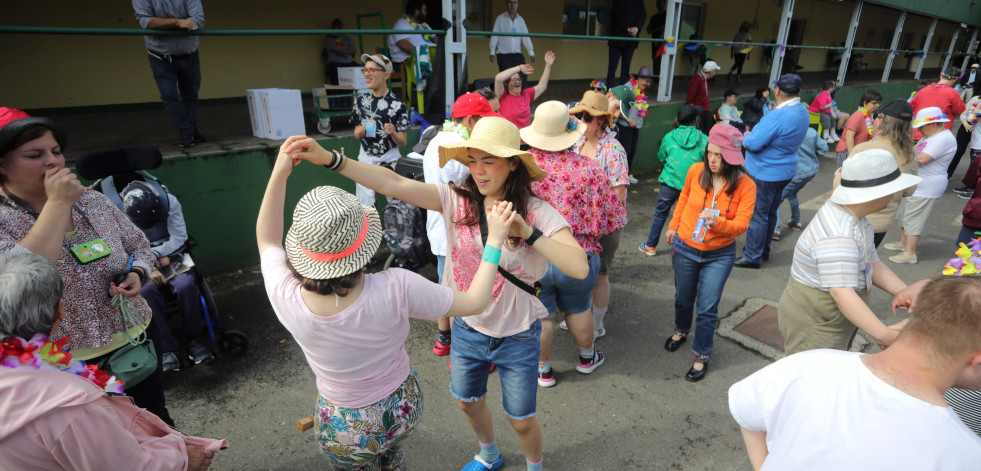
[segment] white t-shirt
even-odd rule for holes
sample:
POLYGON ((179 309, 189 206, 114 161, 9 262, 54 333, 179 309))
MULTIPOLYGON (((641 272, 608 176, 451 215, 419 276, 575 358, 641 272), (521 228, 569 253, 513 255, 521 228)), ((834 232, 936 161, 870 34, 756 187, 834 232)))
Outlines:
MULTIPOLYGON (((981 97, 973 97, 968 103, 964 112, 960 118, 969 122, 970 124, 971 117, 976 114, 981 113, 981 97)), ((981 124, 981 120, 980 122, 975 123, 971 135, 970 148, 974 150, 981 150, 981 124)))
MULTIPOLYGON (((420 30, 420 34, 404 34, 402 33, 390 35, 388 39, 388 46, 390 54, 390 59, 395 63, 402 63, 410 57, 413 52, 407 52, 401 49, 397 44, 400 40, 407 39, 413 46, 430 45, 436 45, 433 43, 427 42, 424 38, 425 31, 420 30)), ((404 16, 393 25, 392 29, 397 30, 410 30, 415 29, 404 16)))
POLYGON ((926 198, 940 198, 946 190, 948 180, 947 169, 956 152, 957 147, 956 138, 949 130, 945 129, 929 137, 922 138, 915 146, 917 155, 924 152, 934 159, 918 167, 918 173, 923 179, 912 196, 926 198))
POLYGON ((455 295, 450 288, 434 284, 416 273, 401 269, 391 269, 365 276, 362 293, 354 303, 342 312, 330 317, 318 316, 309 310, 300 295, 301 284, 286 266, 286 252, 281 248, 268 248, 261 255, 261 268, 268 297, 275 313, 301 348, 315 376, 319 393, 331 402, 344 407, 356 408, 372 404, 388 396, 402 384, 411 372, 404 344, 409 333, 409 317, 435 320, 447 314, 455 295))
MULTIPOLYGON (((455 160, 449 160, 444 167, 439 168, 438 146, 464 141, 463 137, 455 132, 441 131, 432 138, 424 153, 423 166, 425 183, 433 184, 440 183, 451 183, 462 184, 469 174, 469 169, 461 163, 455 160)), ((438 256, 446 256, 446 230, 443 217, 439 212, 427 210, 427 220, 426 227, 432 253, 438 256)))
POLYGON ((730 412, 741 427, 751 431, 765 431, 769 454, 761 470, 914 470, 975 471, 981 468, 981 440, 968 429, 950 408, 937 406, 904 393, 875 376, 862 362, 860 353, 831 350, 813 350, 792 355, 764 368, 729 388, 730 412))

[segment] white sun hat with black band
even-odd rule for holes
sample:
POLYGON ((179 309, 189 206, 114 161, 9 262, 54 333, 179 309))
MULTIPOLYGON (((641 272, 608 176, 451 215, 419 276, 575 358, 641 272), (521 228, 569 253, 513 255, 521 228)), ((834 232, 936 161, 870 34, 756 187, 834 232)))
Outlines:
POLYGON ((319 280, 336 278, 356 272, 365 266, 378 248, 382 238, 382 231, 379 216, 375 208, 360 204, 354 195, 335 187, 320 186, 305 194, 296 205, 293 214, 293 222, 286 236, 285 248, 289 262, 299 274, 305 278, 319 280))
POLYGON ((885 196, 894 194, 922 182, 922 177, 901 173, 893 155, 888 151, 880 149, 870 149, 848 157, 841 168, 841 183, 832 194, 830 200, 835 203, 845 205, 865 203, 885 196))

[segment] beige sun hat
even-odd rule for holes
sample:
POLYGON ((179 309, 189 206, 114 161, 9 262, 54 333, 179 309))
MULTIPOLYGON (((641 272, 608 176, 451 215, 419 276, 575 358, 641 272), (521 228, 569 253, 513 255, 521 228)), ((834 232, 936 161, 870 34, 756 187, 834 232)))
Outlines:
POLYGON ((365 266, 378 248, 382 238, 380 218, 374 207, 362 205, 353 194, 332 186, 320 186, 305 194, 296 205, 293 214, 293 222, 286 236, 285 249, 289 262, 299 274, 305 278, 319 280, 336 278, 356 272, 365 266))
POLYGON ((547 101, 536 107, 532 124, 520 130, 521 139, 533 147, 542 150, 555 152, 567 149, 577 142, 585 131, 587 126, 583 123, 570 117, 567 106, 559 101, 547 101))
POLYGON ((606 95, 591 90, 587 90, 584 94, 582 98, 577 105, 567 111, 571 116, 581 112, 585 112, 593 116, 610 116, 609 105, 609 100, 606 95))
POLYGON ((869 149, 850 156, 845 160, 841 170, 841 183, 833 192, 830 198, 832 202, 843 205, 858 204, 871 201, 885 196, 894 194, 921 182, 922 177, 901 173, 892 153, 882 149, 869 149))
POLYGON ((541 181, 548 174, 537 165, 532 154, 521 150, 519 132, 518 127, 503 117, 485 117, 478 121, 470 134, 470 139, 460 142, 441 145, 438 149, 441 167, 451 160, 455 160, 469 166, 469 149, 476 148, 497 157, 504 158, 518 157, 528 172, 533 181, 541 181))

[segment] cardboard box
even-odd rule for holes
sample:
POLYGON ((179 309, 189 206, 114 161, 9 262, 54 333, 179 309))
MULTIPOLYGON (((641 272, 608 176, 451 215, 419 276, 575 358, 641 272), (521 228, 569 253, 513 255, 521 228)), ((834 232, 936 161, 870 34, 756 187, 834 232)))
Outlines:
POLYGON ((339 85, 353 87, 357 93, 367 93, 371 90, 369 90, 362 71, 362 67, 340 67, 338 70, 338 79, 339 85))
POLYGON ((262 114, 262 123, 265 127, 265 138, 280 140, 293 135, 301 135, 306 134, 300 90, 288 89, 266 89, 257 91, 262 114))
POLYGON ((268 88, 264 89, 257 89, 247 90, 246 94, 252 127, 253 136, 263 138, 267 136, 266 120, 259 96, 260 92, 272 90, 278 90, 274 88, 268 88))

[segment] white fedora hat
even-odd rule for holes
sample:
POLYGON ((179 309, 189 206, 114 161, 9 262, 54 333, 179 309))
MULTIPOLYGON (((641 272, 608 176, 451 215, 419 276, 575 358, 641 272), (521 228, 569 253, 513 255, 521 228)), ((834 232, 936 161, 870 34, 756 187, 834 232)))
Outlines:
POLYGON ((374 207, 361 205, 355 196, 336 187, 320 186, 310 191, 299 200, 293 213, 293 222, 286 236, 285 249, 289 262, 298 273, 305 278, 319 280, 338 278, 355 272, 364 267, 380 245, 382 234, 380 219, 374 207))
POLYGON ((530 126, 520 129, 520 138, 533 147, 541 150, 557 152, 567 149, 577 142, 586 130, 586 125, 570 117, 568 106, 558 101, 546 101, 536 108, 533 121, 530 126))
POLYGON ((917 111, 915 118, 912 122, 912 127, 915 129, 923 126, 927 124, 936 123, 950 122, 948 115, 943 113, 943 111, 938 107, 927 107, 917 111))
POLYGON ((880 149, 870 149, 851 156, 845 160, 841 170, 841 184, 833 191, 830 201, 844 205, 865 203, 889 195, 896 193, 921 182, 922 177, 901 173, 893 155, 888 151, 880 149))

